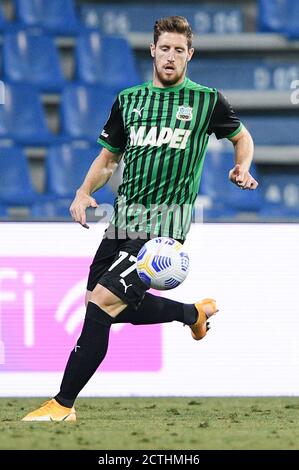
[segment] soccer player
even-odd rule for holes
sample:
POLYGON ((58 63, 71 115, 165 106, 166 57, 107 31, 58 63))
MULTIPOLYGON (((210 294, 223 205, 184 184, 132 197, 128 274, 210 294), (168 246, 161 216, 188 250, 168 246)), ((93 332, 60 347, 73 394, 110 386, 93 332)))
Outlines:
POLYGON ((54 398, 24 417, 24 421, 74 421, 76 417, 74 406, 75 399, 103 361, 107 351, 111 324, 117 322, 129 322, 135 324, 163 323, 176 320, 190 326, 192 337, 196 340, 203 339, 208 329, 207 319, 218 311, 214 299, 206 299, 194 304, 186 304, 154 296, 146 292, 147 288, 139 278, 134 266, 138 252, 147 239, 156 236, 169 236, 183 242, 190 227, 192 208, 197 195, 203 163, 210 134, 214 133, 218 139, 227 138, 233 143, 235 155, 235 165, 229 174, 230 181, 243 189, 256 189, 258 182, 248 173, 253 155, 253 144, 251 136, 236 116, 231 106, 219 91, 197 84, 186 78, 187 65, 193 55, 191 28, 185 18, 177 16, 157 20, 154 27, 154 41, 150 48, 153 59, 153 81, 121 91, 113 104, 110 115, 98 141, 104 147, 91 166, 70 208, 73 219, 86 227, 86 208, 98 206, 91 194, 108 181, 122 156, 125 164, 123 180, 118 190, 113 218, 100 245, 90 268, 86 299, 86 315, 81 334, 68 360, 59 392, 54 398))

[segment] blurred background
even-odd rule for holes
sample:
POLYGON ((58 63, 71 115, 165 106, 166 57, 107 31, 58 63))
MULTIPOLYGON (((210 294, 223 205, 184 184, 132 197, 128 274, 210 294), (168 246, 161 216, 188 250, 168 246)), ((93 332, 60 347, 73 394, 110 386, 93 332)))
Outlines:
MULTIPOLYGON (((167 15, 182 15, 187 17, 195 33, 194 46, 196 51, 187 74, 192 80, 222 90, 252 134, 255 142, 255 161, 252 171, 260 181, 259 190, 253 193, 240 191, 228 183, 227 174, 232 165, 232 145, 227 141, 217 141, 211 138, 200 191, 195 211, 203 205, 205 221, 293 222, 299 220, 299 127, 298 120, 299 98, 299 0, 224 0, 220 3, 213 0, 178 2, 147 1, 131 2, 68 0, 1 0, 0 5, 0 154, 0 220, 32 220, 65 221, 70 220, 68 208, 75 191, 99 149, 96 141, 118 91, 151 78, 152 62, 149 52, 153 25, 156 19, 167 15)), ((98 193, 98 201, 111 204, 121 175, 121 167, 112 181, 98 193)))

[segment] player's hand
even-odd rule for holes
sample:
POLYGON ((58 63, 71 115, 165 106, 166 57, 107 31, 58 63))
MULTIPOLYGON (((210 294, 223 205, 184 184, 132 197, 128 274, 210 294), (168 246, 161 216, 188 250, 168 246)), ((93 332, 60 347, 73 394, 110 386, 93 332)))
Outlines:
POLYGON ((86 193, 78 191, 77 190, 76 196, 73 201, 70 207, 70 212, 73 219, 75 221, 81 224, 83 227, 88 229, 89 227, 86 222, 86 209, 89 207, 94 207, 94 208, 98 207, 98 205, 95 199, 86 193))
POLYGON ((235 184, 242 189, 245 190, 247 189, 252 190, 256 189, 258 185, 258 183, 249 172, 250 171, 242 169, 241 164, 236 164, 234 168, 229 172, 229 178, 231 182, 235 184))

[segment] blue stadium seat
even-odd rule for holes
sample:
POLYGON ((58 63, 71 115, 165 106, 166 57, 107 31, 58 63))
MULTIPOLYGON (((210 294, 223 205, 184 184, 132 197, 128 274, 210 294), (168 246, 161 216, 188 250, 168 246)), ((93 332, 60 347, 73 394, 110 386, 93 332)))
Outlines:
MULTIPOLYGON (((258 0, 258 30, 264 32, 275 32, 279 33, 284 32, 287 21, 287 8, 288 0, 258 0)), ((297 3, 295 2, 292 0, 292 3, 297 3)))
POLYGON ((252 135, 256 145, 299 145, 299 133, 298 118, 291 116, 262 116, 241 116, 241 119, 252 135))
POLYGON ((0 205, 0 219, 5 219, 8 215, 7 207, 1 204, 0 205))
MULTIPOLYGON (((79 142, 80 143, 57 145, 49 147, 46 163, 46 194, 32 206, 31 214, 34 219, 44 220, 53 219, 66 219, 71 220, 69 209, 76 191, 81 184, 91 164, 100 151, 100 146, 96 147, 90 147, 87 143, 79 142)), ((100 204, 104 204, 103 208, 109 213, 111 212, 115 196, 108 183, 104 187, 97 191, 93 195, 100 204)))
POLYGON ((0 9, 0 32, 4 31, 5 30, 6 22, 1 6, 0 9))
POLYGON ((78 23, 75 12, 73 0, 16 0, 16 9, 17 19, 27 27, 32 26, 37 26, 51 33, 58 35, 75 35, 78 31, 78 23))
MULTIPOLYGON (((66 198, 45 197, 45 198, 33 204, 30 213, 35 220, 41 220, 45 221, 52 220, 72 220, 69 209, 72 202, 73 198, 66 198)), ((99 191, 99 195, 94 195, 100 205, 98 209, 87 209, 87 219, 90 213, 94 219, 97 215, 97 221, 105 222, 108 223, 113 210, 113 202, 112 197, 104 197, 107 193, 107 188, 105 187, 99 191), (111 199, 111 202, 107 203, 103 202, 104 199, 111 199)), ((5 215, 2 216, 0 211, 0 217, 5 217, 5 215)))
POLYGON ((111 87, 117 92, 123 89, 140 83, 140 78, 138 74, 132 49, 126 38, 107 36, 102 36, 96 31, 86 32, 78 37, 76 52, 77 72, 79 80, 91 85, 99 85, 111 87))
POLYGON ((0 204, 10 206, 31 206, 39 197, 32 184, 29 171, 28 161, 21 148, 15 147, 0 147, 0 204))
POLYGON ((71 216, 69 210, 71 202, 71 199, 63 199, 52 197, 53 198, 47 197, 37 202, 32 206, 31 211, 31 215, 33 219, 47 221, 53 219, 55 220, 60 219, 67 220, 65 219, 71 220, 71 216))
POLYGON ((261 181, 261 188, 263 192, 264 202, 261 213, 264 218, 268 218, 299 217, 299 174, 288 172, 277 174, 270 173, 262 176, 261 181))
POLYGON ((204 60, 192 60, 188 66, 188 75, 190 79, 207 86, 214 87, 220 89, 253 89, 256 87, 255 78, 255 68, 259 65, 257 60, 249 60, 207 59, 204 60))
POLYGON ((267 32, 283 33, 290 39, 299 39, 299 4, 297 0, 259 0, 258 17, 258 28, 260 31, 267 32))
POLYGON ((53 138, 48 130, 43 109, 38 95, 35 88, 30 85, 10 85, 6 84, 5 89, 5 104, 0 106, 0 138, 8 138, 12 139, 18 143, 29 145, 47 145, 53 138))
POLYGON ((82 139, 90 141, 94 143, 96 142, 103 127, 107 119, 112 105, 116 97, 111 91, 101 87, 95 87, 72 84, 64 89, 62 96, 61 110, 62 128, 62 132, 74 139, 82 139))
MULTIPOLYGON (((261 209, 262 201, 261 194, 259 190, 254 191, 242 190, 228 180, 228 174, 234 165, 234 161, 232 152, 224 152, 209 151, 206 156, 205 160, 200 188, 200 193, 209 197, 212 203, 212 209, 220 214, 225 215, 233 214, 237 212, 257 212, 261 209)), ((250 170, 252 175, 258 179, 256 168, 253 162, 250 170)))
POLYGON ((17 32, 6 34, 4 38, 3 54, 4 77, 7 81, 23 83, 31 83, 35 85, 43 91, 53 92, 61 89, 65 83, 59 62, 58 52, 52 38, 42 34, 38 34, 30 33, 22 30, 17 32))
POLYGON ((289 39, 298 39, 299 37, 299 5, 298 1, 294 0, 287 0, 287 13, 286 30, 285 32, 289 39))
MULTIPOLYGON (((82 183, 85 176, 91 164, 100 151, 100 147, 78 147, 71 145, 65 144, 63 145, 51 146, 48 151, 46 163, 46 180, 47 194, 59 198, 71 199, 75 196, 75 192, 82 183)), ((95 197, 99 196, 99 202, 114 204, 113 203, 115 195, 107 183, 104 187, 95 193, 95 197)))

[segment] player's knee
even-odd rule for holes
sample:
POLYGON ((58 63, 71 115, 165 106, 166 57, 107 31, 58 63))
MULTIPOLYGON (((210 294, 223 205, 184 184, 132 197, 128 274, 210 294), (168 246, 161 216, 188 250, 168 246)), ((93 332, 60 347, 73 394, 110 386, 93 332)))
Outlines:
POLYGON ((119 308, 122 307, 123 301, 118 297, 106 288, 98 284, 92 292, 90 296, 89 300, 97 304, 101 308, 105 311, 113 316, 119 313, 119 308))

